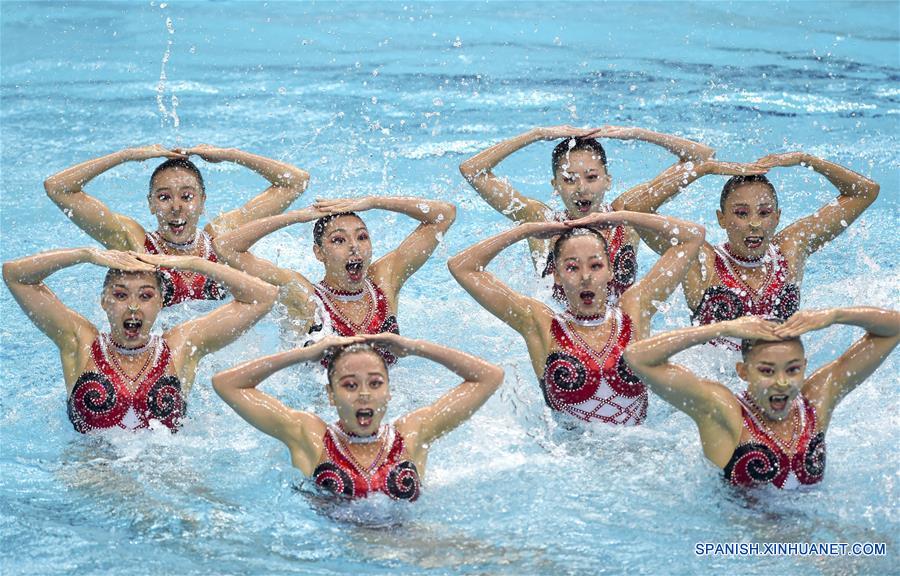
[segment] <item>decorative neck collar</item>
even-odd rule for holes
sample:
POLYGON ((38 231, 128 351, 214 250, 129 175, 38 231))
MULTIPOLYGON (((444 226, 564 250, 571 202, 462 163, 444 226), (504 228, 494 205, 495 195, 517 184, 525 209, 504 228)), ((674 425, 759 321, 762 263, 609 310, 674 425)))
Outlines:
POLYGON ((131 348, 126 347, 119 344, 113 339, 111 335, 108 335, 107 338, 113 350, 118 354, 126 356, 137 356, 147 351, 154 342, 154 338, 151 336, 145 344, 139 347, 131 348))
POLYGON ((383 425, 374 433, 368 436, 361 436, 345 431, 340 420, 334 428, 341 440, 349 444, 371 444, 382 440, 387 427, 383 425))
POLYGON ((319 282, 319 286, 331 297, 342 302, 359 301, 365 297, 365 286, 358 291, 354 292, 346 291, 334 288, 327 285, 324 280, 319 282))
POLYGON ((191 251, 195 249, 200 238, 201 233, 199 228, 195 233, 193 240, 183 243, 176 243, 166 240, 160 233, 160 238, 167 248, 179 251, 191 251))
POLYGON ((732 250, 730 244, 726 242, 723 246, 723 250, 726 256, 736 264, 739 266, 746 268, 755 268, 763 266, 769 261, 768 254, 768 250, 764 254, 752 259, 745 259, 735 254, 732 250))
POLYGON ((581 315, 577 315, 567 308, 563 313, 563 316, 569 321, 579 326, 592 327, 598 326, 603 324, 608 320, 610 309, 608 305, 602 314, 585 316, 581 315))

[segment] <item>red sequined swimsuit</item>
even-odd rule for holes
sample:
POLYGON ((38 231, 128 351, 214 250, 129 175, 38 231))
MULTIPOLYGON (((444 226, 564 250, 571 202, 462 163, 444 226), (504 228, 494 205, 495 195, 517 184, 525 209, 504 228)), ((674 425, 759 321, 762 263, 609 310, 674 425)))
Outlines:
POLYGON ((375 457, 371 466, 367 468, 358 463, 342 439, 342 432, 329 426, 323 438, 325 451, 324 460, 313 472, 313 479, 316 484, 335 494, 344 496, 351 499, 364 498, 375 492, 381 492, 396 500, 414 501, 419 497, 420 481, 416 465, 408 460, 401 460, 405 441, 392 425, 385 425, 379 432, 379 436, 383 436, 381 452, 375 457))
POLYGON ((788 269, 786 260, 780 251, 774 244, 770 244, 765 260, 766 277, 758 289, 754 290, 741 280, 732 266, 732 261, 724 247, 714 247, 715 255, 714 268, 718 283, 706 289, 692 317, 692 323, 703 325, 734 319, 747 315, 770 316, 786 319, 798 310, 800 296, 798 285, 786 281, 788 269))
POLYGON ((597 421, 617 425, 639 425, 647 418, 648 394, 645 386, 631 371, 623 359, 624 350, 631 341, 632 325, 630 318, 619 309, 610 307, 607 313, 613 324, 605 346, 599 352, 590 347, 574 329, 572 321, 564 316, 554 317, 551 326, 552 336, 560 351, 551 353, 546 360, 544 374, 540 381, 546 403, 552 408, 587 422, 597 421))
MULTIPOLYGON (((399 334, 399 328, 396 316, 390 313, 387 299, 382 290, 374 283, 366 278, 364 289, 369 300, 370 306, 366 316, 361 323, 357 324, 342 314, 334 301, 331 291, 321 283, 315 285, 315 292, 322 303, 330 321, 331 327, 337 335, 348 337, 360 334, 377 334, 387 332, 399 334)), ((375 346, 388 365, 395 363, 397 358, 386 349, 375 346)), ((323 324, 317 324, 308 329, 310 333, 322 330, 323 324)), ((327 366, 327 358, 322 362, 327 366)))
MULTIPOLYGON (((609 260, 612 266, 613 278, 608 284, 608 300, 615 303, 623 293, 635 283, 637 266, 634 246, 626 242, 627 236, 626 230, 623 226, 619 225, 612 229, 610 233, 606 235, 609 260)), ((552 249, 548 254, 545 268, 541 277, 552 275, 555 270, 555 264, 552 249)), ((553 298, 562 303, 566 302, 565 294, 561 285, 553 284, 553 298)))
MULTIPOLYGON (((167 307, 189 300, 217 300, 225 298, 227 294, 225 288, 212 279, 200 274, 165 268, 160 269, 164 284, 163 305, 167 307)), ((146 234, 144 247, 148 254, 168 254, 165 248, 165 242, 158 231, 146 234)), ((212 246, 212 238, 204 231, 199 231, 197 241, 200 245, 200 252, 199 257, 217 263, 217 257, 212 246)))
POLYGON ((745 392, 743 397, 736 397, 741 404, 743 424, 750 434, 750 440, 737 446, 724 470, 724 479, 732 485, 750 487, 770 483, 779 488, 794 488, 800 485, 808 485, 820 482, 824 475, 826 456, 825 432, 816 433, 816 415, 814 407, 802 396, 797 397, 799 413, 799 434, 793 454, 789 454, 783 446, 753 414, 748 397, 745 392))
POLYGON ((77 380, 67 401, 67 410, 70 421, 78 432, 85 433, 95 430, 112 428, 135 429, 148 427, 151 420, 156 420, 175 431, 186 410, 181 383, 175 375, 166 375, 171 359, 170 349, 160 336, 154 336, 149 344, 151 351, 143 377, 129 388, 126 382, 127 377, 118 368, 109 334, 101 334, 91 345, 91 358, 97 371, 86 371, 77 380))

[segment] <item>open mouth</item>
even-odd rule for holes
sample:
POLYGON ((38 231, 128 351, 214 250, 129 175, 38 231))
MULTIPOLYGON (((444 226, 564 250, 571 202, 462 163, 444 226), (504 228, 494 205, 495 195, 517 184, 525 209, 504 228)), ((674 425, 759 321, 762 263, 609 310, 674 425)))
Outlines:
POLYGON ((348 276, 352 282, 358 282, 362 280, 363 274, 363 269, 362 260, 354 259, 348 261, 345 267, 347 271, 348 276))
POLYGON ((756 249, 760 248, 763 244, 764 240, 762 236, 747 236, 744 241, 746 246, 751 249, 756 249))
POLYGON ((172 232, 176 235, 183 233, 186 227, 186 221, 182 219, 183 220, 178 220, 168 221, 167 225, 172 232))
POLYGON ((780 412, 784 411, 787 406, 789 395, 773 395, 769 397, 769 403, 772 410, 776 412, 780 412))
POLYGON ((578 212, 582 214, 586 214, 590 212, 592 205, 592 200, 576 200, 574 203, 578 212))
POLYGON ((579 297, 583 304, 589 307, 593 302, 595 298, 595 293, 592 291, 583 291, 579 293, 579 297))
POLYGON ((369 408, 361 409, 356 411, 356 417, 358 425, 362 428, 368 428, 372 424, 374 416, 374 410, 369 408))
POLYGON ((139 337, 142 325, 142 321, 134 318, 130 318, 123 322, 123 327, 126 338, 130 339, 134 339, 139 337))

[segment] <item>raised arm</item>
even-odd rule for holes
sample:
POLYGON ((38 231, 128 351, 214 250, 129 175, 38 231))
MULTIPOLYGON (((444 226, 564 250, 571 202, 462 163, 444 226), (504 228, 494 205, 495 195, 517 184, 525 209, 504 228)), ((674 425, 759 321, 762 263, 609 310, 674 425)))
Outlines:
POLYGON ((252 245, 265 236, 289 225, 314 221, 325 214, 312 207, 251 221, 239 228, 214 238, 214 248, 219 259, 234 268, 261 279, 281 289, 280 301, 291 310, 292 316, 312 319, 315 305, 311 299, 314 289, 312 283, 298 272, 279 267, 267 260, 253 255, 249 250, 252 245))
POLYGON ((392 353, 400 357, 413 355, 425 358, 442 365, 462 378, 463 382, 445 394, 431 405, 414 411, 399 419, 397 425, 407 440, 415 447, 426 450, 432 441, 453 429, 466 420, 486 402, 502 383, 504 374, 500 367, 466 353, 428 341, 411 339, 390 333, 360 336, 364 341, 374 344, 389 346, 392 353))
POLYGON ((258 385, 275 373, 294 364, 319 360, 328 348, 358 342, 359 338, 338 338, 330 336, 309 347, 299 348, 249 361, 214 375, 211 380, 215 391, 236 413, 257 429, 283 442, 290 450, 293 464, 307 476, 311 475, 322 451, 322 438, 326 425, 317 415, 291 409, 275 398, 257 389, 258 385))
POLYGON ((829 180, 840 191, 837 198, 814 213, 797 221, 778 233, 775 240, 786 254, 795 254, 801 261, 838 235, 876 200, 880 188, 877 183, 859 174, 839 165, 802 152, 767 155, 756 162, 766 168, 802 165, 808 166, 829 180))
POLYGON ((379 285, 394 299, 407 279, 427 261, 455 220, 456 210, 454 205, 446 202, 410 197, 367 197, 359 199, 318 200, 313 206, 322 213, 358 212, 373 209, 380 209, 401 213, 421 222, 402 242, 399 246, 372 264, 371 272, 379 281, 379 285))
POLYGON ((690 162, 699 162, 711 159, 715 153, 714 149, 703 144, 681 137, 636 127, 604 126, 591 132, 587 137, 598 138, 607 138, 623 140, 637 140, 660 146, 678 157, 679 163, 690 162))
POLYGON ((59 347, 67 382, 75 382, 74 371, 81 367, 75 360, 86 344, 94 339, 97 330, 88 320, 62 303, 43 281, 57 271, 83 263, 89 263, 129 271, 153 271, 154 267, 139 261, 127 253, 86 248, 78 248, 44 252, 9 262, 3 263, 3 278, 17 302, 32 322, 59 347))
MULTIPOLYGON (((611 206, 616 210, 623 210, 636 212, 655 213, 666 202, 682 191, 690 184, 700 178, 709 175, 721 175, 726 176, 764 174, 768 169, 758 165, 708 160, 697 163, 679 163, 668 168, 653 179, 630 189, 621 195, 611 206)), ((665 252, 670 246, 667 238, 657 235, 655 231, 648 229, 638 229, 641 239, 658 254, 665 252)))
MULTIPOLYGON (((171 256, 144 254, 135 254, 141 261, 158 266, 196 272, 223 284, 233 297, 232 301, 219 307, 213 312, 174 327, 165 335, 172 349, 181 348, 183 353, 181 360, 189 374, 204 355, 217 351, 237 339, 271 309, 278 293, 277 288, 259 279, 222 264, 214 263, 196 256, 171 256)), ((179 357, 176 351, 176 362, 179 357)))
POLYGON ((900 312, 871 307, 855 307, 820 310, 802 310, 794 314, 783 324, 775 327, 774 333, 781 338, 792 338, 836 324, 841 324, 861 327, 867 332, 856 341, 838 358, 819 369, 807 379, 803 389, 804 395, 816 404, 818 418, 822 429, 826 428, 835 407, 842 399, 870 376, 885 360, 900 340, 900 312))
POLYGON ((486 270, 489 263, 507 247, 529 237, 552 236, 560 234, 568 228, 564 223, 555 222, 525 223, 475 244, 454 256, 447 262, 451 273, 458 282, 480 305, 528 339, 528 335, 535 331, 537 315, 546 310, 546 306, 537 300, 525 296, 514 291, 493 274, 486 270))
POLYGON ((637 338, 645 338, 649 333, 651 316, 656 312, 658 305, 666 300, 682 281, 689 267, 696 261, 698 253, 705 237, 705 229, 700 225, 671 217, 624 211, 616 211, 595 214, 567 223, 571 226, 606 227, 620 224, 633 227, 644 233, 651 233, 664 240, 668 248, 645 276, 622 295, 619 303, 623 309, 633 320, 637 338))
POLYGON ((267 189, 243 206, 216 217, 210 224, 214 236, 227 232, 254 220, 282 213, 303 193, 309 183, 309 174, 305 171, 287 163, 271 159, 234 148, 221 148, 204 144, 180 151, 187 155, 197 155, 207 162, 216 163, 224 161, 235 163, 250 169, 269 181, 270 185, 267 189))
POLYGON ((183 154, 165 148, 158 144, 149 146, 129 148, 98 158, 86 161, 56 174, 46 179, 44 185, 47 194, 67 216, 80 228, 94 239, 109 249, 122 250, 141 250, 144 242, 145 231, 141 225, 129 217, 113 212, 101 201, 85 193, 83 188, 92 179, 116 166, 129 161, 142 161, 153 158, 184 158, 183 154))
POLYGON ((722 336, 771 340, 778 340, 773 331, 774 325, 757 317, 747 316, 735 320, 665 332, 630 344, 626 350, 624 357, 630 368, 652 391, 677 409, 685 413, 694 420, 698 427, 706 456, 721 468, 725 466, 740 438, 741 426, 741 413, 739 405, 733 394, 721 383, 700 377, 686 367, 673 363, 671 357, 682 351, 722 336))
POLYGON ((460 164, 460 171, 467 181, 489 205, 515 222, 531 222, 547 220, 550 210, 545 204, 535 199, 524 196, 513 187, 506 179, 497 177, 492 171, 500 162, 513 153, 536 141, 554 140, 569 137, 584 137, 590 133, 592 129, 581 129, 569 126, 535 128, 524 133, 494 145, 460 164))

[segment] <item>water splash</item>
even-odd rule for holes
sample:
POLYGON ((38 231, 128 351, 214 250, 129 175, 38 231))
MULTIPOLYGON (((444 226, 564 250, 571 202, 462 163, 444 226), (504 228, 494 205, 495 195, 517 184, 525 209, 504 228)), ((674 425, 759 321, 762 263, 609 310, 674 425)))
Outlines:
MULTIPOLYGON (((156 97, 157 106, 162 117, 162 125, 166 127, 171 119, 173 127, 177 129, 180 125, 180 120, 177 113, 178 99, 173 89, 170 98, 170 108, 167 108, 165 102, 167 83, 167 76, 166 67, 169 61, 174 40, 175 29, 171 17, 166 16, 165 24, 168 35, 165 51, 162 58, 160 76, 157 84, 156 97)), ((168 5, 164 3, 160 5, 160 9, 166 9, 168 5)))

